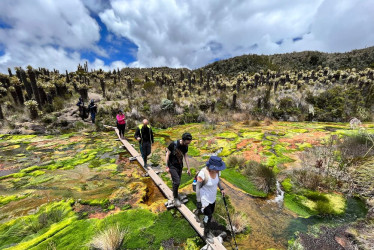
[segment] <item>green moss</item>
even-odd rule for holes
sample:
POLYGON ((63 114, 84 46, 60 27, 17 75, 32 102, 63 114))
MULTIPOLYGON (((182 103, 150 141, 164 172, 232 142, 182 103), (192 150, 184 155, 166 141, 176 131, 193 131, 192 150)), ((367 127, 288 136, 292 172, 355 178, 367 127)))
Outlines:
POLYGON ((28 173, 32 172, 36 170, 38 170, 44 168, 40 166, 32 166, 21 170, 20 173, 28 173))
POLYGON ((35 171, 34 171, 28 174, 28 175, 36 177, 41 175, 45 174, 45 171, 37 170, 35 171))
POLYGON ((109 202, 109 200, 107 199, 94 199, 90 200, 81 200, 78 202, 84 205, 97 206, 101 206, 102 208, 106 208, 108 206, 109 202))
POLYGON ((0 180, 2 180, 10 178, 20 178, 25 176, 27 174, 25 173, 15 173, 13 174, 2 176, 1 175, 0 180))
POLYGON ((15 149, 20 148, 20 145, 9 145, 11 146, 2 147, 1 150, 2 151, 14 150, 15 149))
POLYGON ((290 131, 288 132, 295 133, 305 133, 310 132, 306 129, 291 129, 287 131, 290 131))
POLYGON ((38 135, 11 135, 7 137, 6 140, 11 143, 26 143, 30 141, 31 139, 36 137, 38 135))
POLYGON ((0 207, 5 205, 13 201, 15 201, 23 199, 29 196, 31 194, 29 193, 25 193, 27 194, 14 195, 4 196, 0 196, 0 207))
POLYGON ((69 200, 67 201, 63 201, 47 204, 40 207, 39 211, 35 214, 18 218, 10 221, 6 223, 0 224, 0 248, 3 249, 8 247, 12 249, 28 249, 33 247, 51 237, 59 231, 72 223, 76 218, 71 206, 73 204, 73 200, 69 200))
POLYGON ((246 132, 242 133, 242 137, 250 139, 262 140, 263 139, 264 133, 260 132, 257 132, 254 131, 250 132, 246 132))
POLYGON ((265 141, 262 141, 261 145, 264 146, 271 148, 272 144, 273 144, 273 142, 268 140, 263 140, 265 141))
POLYGON ((262 155, 269 156, 267 159, 265 164, 268 166, 272 167, 281 165, 282 164, 290 162, 291 162, 295 161, 289 157, 283 155, 279 156, 275 156, 277 155, 271 153, 267 155, 265 151, 262 155))
POLYGON ((256 186, 247 178, 238 172, 234 169, 225 169, 225 170, 221 172, 221 177, 237 187, 250 194, 257 197, 265 197, 268 195, 267 194, 261 191, 257 190, 256 186))
POLYGON ((28 249, 35 246, 49 238, 53 236, 58 232, 70 225, 76 220, 76 216, 71 218, 67 219, 55 224, 51 225, 51 226, 48 231, 36 237, 31 240, 24 242, 21 243, 14 247, 11 247, 11 249, 18 250, 24 249, 28 249))
POLYGON ((188 149, 188 155, 195 157, 200 156, 200 149, 199 151, 196 147, 192 146, 189 146, 188 149))
POLYGON ((238 135, 236 133, 232 132, 225 132, 215 135, 218 137, 229 139, 234 139, 238 137, 238 135))
POLYGON ((296 195, 297 194, 290 194, 286 193, 284 197, 284 206, 290 210, 297 214, 301 217, 307 218, 311 216, 317 214, 301 202, 306 199, 305 197, 296 195))
POLYGON ((276 144, 274 147, 275 152, 279 155, 286 153, 289 153, 295 151, 293 150, 288 149, 285 147, 289 144, 283 143, 278 143, 280 144, 276 144))
POLYGON ((24 187, 34 186, 47 182, 54 179, 54 177, 38 176, 38 177, 30 179, 29 183, 24 187))
POLYGON ((267 135, 266 138, 266 140, 274 141, 278 140, 278 137, 273 135, 267 135))
POLYGON ((129 249, 149 249, 151 245, 153 249, 159 249, 163 241, 173 238, 176 243, 181 243, 190 238, 195 237, 196 233, 191 227, 186 220, 179 216, 174 216, 171 210, 160 214, 155 214, 147 210, 137 209, 135 210, 129 210, 109 216, 101 220, 96 219, 73 221, 69 226, 64 228, 49 239, 37 246, 37 249, 46 249, 49 243, 53 242, 57 249, 89 249, 88 244, 98 232, 107 228, 112 225, 117 225, 122 229, 127 231, 126 239, 123 244, 122 248, 129 249))
POLYGON ((293 184, 292 186, 291 180, 290 178, 286 178, 281 184, 284 190, 284 191, 288 193, 292 191, 292 188, 293 184))
POLYGON ((298 145, 298 150, 303 151, 307 148, 312 148, 312 145, 309 143, 303 142, 305 143, 296 143, 297 147, 298 145))
POLYGON ((312 215, 340 215, 344 213, 346 208, 346 202, 345 198, 341 195, 335 194, 325 194, 314 191, 309 190, 305 190, 299 195, 286 193, 284 202, 286 207, 297 214, 302 217, 308 217, 312 215))
POLYGON ((235 139, 237 140, 231 141, 224 139, 220 139, 216 140, 216 143, 214 148, 211 148, 211 151, 216 151, 221 148, 223 149, 221 153, 217 156, 224 157, 225 157, 231 154, 236 151, 237 147, 238 140, 239 138, 235 139))
POLYGON ((118 165, 116 164, 107 164, 103 165, 101 167, 97 168, 97 169, 101 171, 103 170, 106 171, 117 171, 117 169, 118 165))

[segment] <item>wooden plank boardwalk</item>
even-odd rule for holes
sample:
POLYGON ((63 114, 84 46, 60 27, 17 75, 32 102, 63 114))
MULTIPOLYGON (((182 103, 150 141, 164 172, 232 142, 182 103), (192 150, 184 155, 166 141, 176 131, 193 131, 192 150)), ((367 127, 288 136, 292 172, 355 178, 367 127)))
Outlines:
MULTIPOLYGON (((139 163, 147 172, 157 186, 168 200, 173 199, 173 194, 170 189, 156 173, 151 167, 145 168, 143 159, 141 156, 127 140, 120 138, 118 129, 114 127, 110 126, 105 126, 114 129, 118 137, 124 146, 129 152, 139 163)), ((199 235, 205 240, 203 234, 204 236, 204 229, 196 219, 194 213, 190 210, 182 203, 181 207, 177 208, 180 212, 187 220, 199 235)), ((217 238, 214 238, 214 242, 212 244, 206 241, 207 244, 210 245, 211 249, 217 250, 226 249, 217 238)))

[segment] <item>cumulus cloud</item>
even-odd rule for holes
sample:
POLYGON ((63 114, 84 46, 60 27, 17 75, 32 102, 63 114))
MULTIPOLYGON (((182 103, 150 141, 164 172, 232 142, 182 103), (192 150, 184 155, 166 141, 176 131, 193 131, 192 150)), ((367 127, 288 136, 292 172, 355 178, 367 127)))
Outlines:
POLYGON ((0 3, 0 22, 7 25, 0 29, 0 44, 5 52, 0 58, 0 71, 5 72, 8 67, 12 68, 16 66, 27 66, 53 68, 64 70, 75 70, 78 64, 86 60, 81 57, 80 51, 91 51, 100 56, 107 57, 108 55, 105 50, 96 45, 100 38, 100 28, 95 19, 91 17, 88 10, 82 2, 73 0, 56 1, 46 0, 35 0, 31 1, 19 0, 2 0, 0 3))
POLYGON ((5 72, 7 67, 31 65, 35 67, 43 67, 74 70, 77 64, 85 61, 84 52, 94 54, 89 65, 94 68, 110 69, 127 66, 140 67, 163 66, 197 68, 215 60, 245 54, 269 54, 308 50, 317 50, 327 52, 342 52, 374 45, 374 34, 372 30, 374 4, 372 0, 301 0, 297 1, 291 0, 274 1, 256 0, 243 1, 235 0, 191 0, 187 1, 175 0, 66 0, 62 1, 42 0, 1 0, 0 5, 0 71, 5 72), (127 45, 123 41, 130 40, 134 45, 127 50, 134 54, 135 61, 126 65, 121 58, 121 51, 125 50, 127 45))
POLYGON ((321 0, 311 1, 307 0, 297 1, 290 0, 282 1, 262 1, 257 0, 247 1, 228 0, 223 1, 211 0, 204 1, 194 0, 189 1, 159 0, 144 1, 128 0, 111 0, 111 7, 99 13, 101 19, 111 31, 118 35, 128 38, 138 46, 137 59, 136 65, 145 66, 186 66, 194 68, 204 65, 217 58, 222 58, 251 53, 265 54, 280 53, 305 50, 320 50, 328 52, 345 51, 374 45, 373 33, 369 30, 374 22, 374 17, 371 13, 374 7, 374 3, 369 0, 356 1, 350 0, 321 0))

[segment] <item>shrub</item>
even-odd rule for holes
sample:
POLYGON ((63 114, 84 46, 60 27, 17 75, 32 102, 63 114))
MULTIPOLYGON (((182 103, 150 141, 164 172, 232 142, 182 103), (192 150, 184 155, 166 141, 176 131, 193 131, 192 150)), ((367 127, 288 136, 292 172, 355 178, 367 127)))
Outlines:
POLYGON ((154 165, 157 165, 155 166, 159 165, 159 164, 161 160, 161 158, 159 154, 157 153, 159 152, 153 152, 150 158, 150 162, 154 165))
POLYGON ((149 82, 144 83, 144 87, 143 85, 144 90, 148 91, 146 92, 151 92, 155 87, 156 86, 155 82, 151 81, 149 82))
POLYGON ((164 111, 173 111, 174 107, 174 102, 168 99, 163 99, 161 103, 161 109, 164 111))
POLYGON ((256 120, 248 120, 246 121, 242 124, 247 125, 250 127, 254 127, 261 126, 260 122, 256 120))
POLYGON ((296 104, 295 104, 293 99, 289 97, 285 97, 279 101, 279 107, 272 110, 273 116, 278 119, 285 119, 285 120, 290 116, 297 116, 301 114, 301 112, 299 108, 297 108, 296 104))
POLYGON ((53 100, 53 107, 54 111, 58 111, 63 109, 64 107, 64 105, 65 99, 61 97, 55 97, 53 100))
POLYGON ((270 120, 271 119, 266 117, 264 120, 264 125, 267 126, 271 125, 272 123, 272 121, 270 120))
POLYGON ((240 156, 233 156, 235 155, 231 156, 226 160, 226 164, 228 168, 232 168, 239 167, 239 169, 240 169, 244 168, 246 159, 240 156))
POLYGON ((51 115, 44 115, 42 118, 42 122, 46 124, 51 124, 57 120, 57 118, 55 116, 51 115))
POLYGON ((247 176, 252 179, 256 186, 258 190, 268 193, 273 190, 274 190, 276 182, 276 179, 274 171, 270 168, 262 164, 258 163, 254 161, 250 161, 246 166, 243 172, 243 174, 247 176))
POLYGON ((305 188, 314 190, 321 186, 323 179, 322 175, 321 175, 310 170, 305 168, 302 169, 293 171, 293 180, 300 186, 305 188))
POLYGON ((251 176, 253 173, 255 169, 256 168, 260 166, 261 164, 259 162, 253 161, 252 160, 248 162, 247 163, 244 168, 243 173, 243 174, 247 176, 251 176))
MULTIPOLYGON (((231 220, 234 232, 237 233, 241 233, 245 231, 247 229, 249 222, 245 214, 244 214, 240 212, 233 212, 235 213, 231 214, 231 220)), ((227 224, 229 227, 229 222, 227 218, 227 224)), ((230 229, 232 228, 227 228, 230 229)))

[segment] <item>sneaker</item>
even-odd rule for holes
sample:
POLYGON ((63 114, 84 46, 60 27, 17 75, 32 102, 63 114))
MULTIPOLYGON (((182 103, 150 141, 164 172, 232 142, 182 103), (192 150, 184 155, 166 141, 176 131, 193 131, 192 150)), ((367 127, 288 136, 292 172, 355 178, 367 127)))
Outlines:
POLYGON ((179 199, 178 198, 174 198, 174 205, 177 207, 181 207, 181 203, 179 199))

